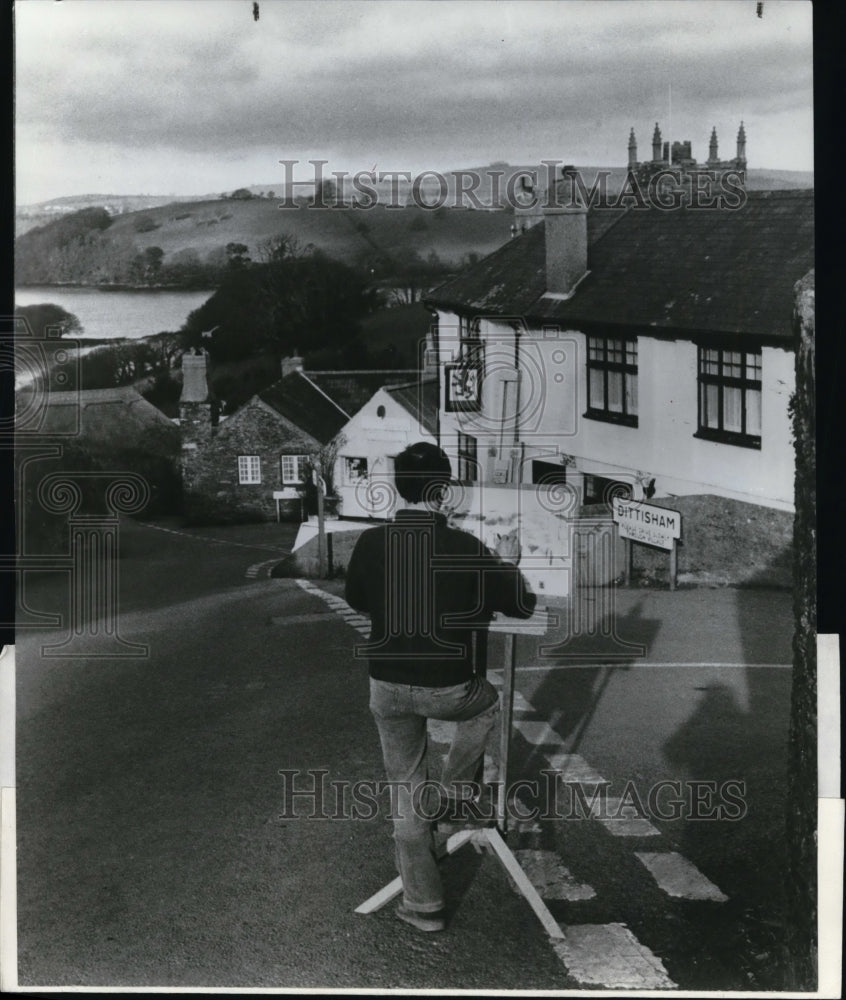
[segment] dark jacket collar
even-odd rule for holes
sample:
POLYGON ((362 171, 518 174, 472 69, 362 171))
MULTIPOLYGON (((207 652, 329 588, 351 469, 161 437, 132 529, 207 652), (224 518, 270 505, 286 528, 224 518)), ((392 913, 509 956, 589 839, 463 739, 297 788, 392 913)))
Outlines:
POLYGON ((401 509, 396 511, 394 518, 396 523, 411 524, 434 524, 444 528, 447 523, 447 519, 443 514, 423 509, 401 509))

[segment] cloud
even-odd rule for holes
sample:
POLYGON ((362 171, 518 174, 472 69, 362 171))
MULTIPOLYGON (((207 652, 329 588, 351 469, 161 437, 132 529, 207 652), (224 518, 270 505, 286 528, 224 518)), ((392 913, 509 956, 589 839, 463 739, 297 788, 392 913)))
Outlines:
POLYGON ((665 117, 671 88, 674 126, 699 129, 706 138, 714 124, 725 138, 740 120, 792 112, 810 128, 812 85, 809 4, 768 4, 764 19, 755 18, 753 3, 589 2, 331 2, 263 2, 257 23, 246 0, 139 0, 120 4, 103 0, 64 0, 62 4, 31 2, 17 7, 17 114, 19 141, 34 137, 56 144, 215 156, 226 150, 276 150, 280 158, 318 151, 353 160, 361 156, 460 163, 514 155, 564 143, 585 151, 593 162, 621 161, 630 126, 645 133, 656 117, 665 117))

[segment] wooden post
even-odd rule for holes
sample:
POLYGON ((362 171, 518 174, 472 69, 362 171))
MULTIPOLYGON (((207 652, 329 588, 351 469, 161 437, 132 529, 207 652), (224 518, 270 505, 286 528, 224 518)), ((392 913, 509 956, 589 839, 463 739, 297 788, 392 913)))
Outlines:
POLYGON ((507 810, 506 806, 508 783, 508 769, 514 698, 514 678, 516 663, 516 635, 512 632, 506 632, 504 636, 505 642, 505 654, 502 692, 500 741, 499 782, 497 801, 497 826, 504 835, 507 831, 507 810))
POLYGON ((322 477, 318 476, 317 481, 318 535, 318 575, 322 578, 326 576, 326 545, 324 515, 324 483, 322 477))
POLYGON ((633 564, 633 554, 632 541, 627 538, 623 538, 624 550, 624 561, 623 582, 626 587, 631 584, 633 564))
POLYGON ((672 548, 670 551, 670 565, 669 574, 670 590, 675 591, 677 584, 677 541, 673 540, 672 548))

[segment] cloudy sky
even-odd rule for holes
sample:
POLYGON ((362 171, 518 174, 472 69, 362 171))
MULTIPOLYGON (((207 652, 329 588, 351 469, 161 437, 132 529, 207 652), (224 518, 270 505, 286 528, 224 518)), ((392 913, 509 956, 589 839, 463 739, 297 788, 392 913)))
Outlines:
POLYGON ((253 21, 252 0, 20 0, 16 5, 16 116, 17 198, 19 205, 71 193, 201 194, 283 179, 279 159, 326 159, 330 169, 441 170, 500 161, 535 163, 546 157, 584 165, 623 166, 630 127, 636 128, 640 158, 648 158, 653 125, 660 120, 665 139, 691 139, 695 157, 705 160, 711 127, 717 126, 721 157, 733 156, 738 123, 744 119, 750 167, 813 170, 811 5, 801 0, 767 0, 759 19, 755 0, 377 0, 260 0, 260 20, 253 21))

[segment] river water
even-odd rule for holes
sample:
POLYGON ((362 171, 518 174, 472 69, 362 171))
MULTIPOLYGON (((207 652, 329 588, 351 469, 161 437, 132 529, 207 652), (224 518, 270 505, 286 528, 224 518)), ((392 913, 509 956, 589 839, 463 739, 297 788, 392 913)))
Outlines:
POLYGON ((177 331, 185 321, 189 313, 198 307, 212 295, 212 291, 161 290, 103 291, 95 288, 66 286, 29 286, 15 291, 16 306, 53 303, 76 315, 83 327, 83 332, 73 337, 110 339, 122 337, 135 339, 164 331, 177 331))

